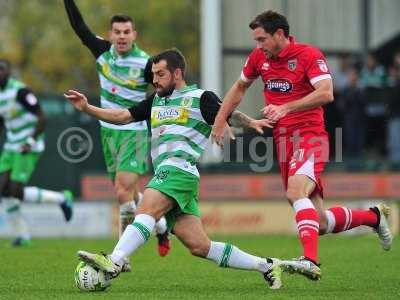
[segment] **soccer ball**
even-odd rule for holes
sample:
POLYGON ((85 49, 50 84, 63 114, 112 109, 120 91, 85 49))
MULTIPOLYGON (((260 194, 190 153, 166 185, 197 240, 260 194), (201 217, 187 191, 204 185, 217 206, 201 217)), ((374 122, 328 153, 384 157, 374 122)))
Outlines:
POLYGON ((76 286, 81 290, 86 292, 95 291, 103 291, 108 288, 111 284, 111 276, 103 271, 96 269, 89 265, 85 262, 80 262, 77 266, 74 273, 75 281, 76 286))

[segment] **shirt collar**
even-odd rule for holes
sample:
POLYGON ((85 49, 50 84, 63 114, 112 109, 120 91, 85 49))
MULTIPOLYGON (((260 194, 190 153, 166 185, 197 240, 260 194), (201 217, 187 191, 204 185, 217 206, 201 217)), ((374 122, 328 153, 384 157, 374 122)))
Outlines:
POLYGON ((114 59, 119 58, 117 57, 121 57, 123 58, 135 52, 137 47, 135 43, 133 43, 131 50, 126 53, 122 54, 122 55, 118 53, 115 49, 115 46, 113 45, 111 46, 110 51, 114 59))
POLYGON ((171 95, 170 97, 176 97, 185 93, 189 91, 197 89, 197 85, 195 84, 191 85, 188 85, 180 89, 175 89, 171 95))
POLYGON ((288 55, 296 42, 294 36, 289 36, 289 45, 279 52, 281 53, 278 54, 278 58, 282 58, 288 55))
POLYGON ((191 85, 188 85, 184 87, 183 88, 178 90, 180 93, 184 93, 189 91, 197 89, 197 85, 195 84, 191 85))

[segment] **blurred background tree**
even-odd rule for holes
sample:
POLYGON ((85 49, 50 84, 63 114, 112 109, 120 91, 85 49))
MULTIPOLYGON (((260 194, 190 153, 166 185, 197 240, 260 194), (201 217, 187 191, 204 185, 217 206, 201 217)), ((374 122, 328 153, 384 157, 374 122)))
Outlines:
MULTIPOLYGON (((13 65, 14 73, 38 93, 59 94, 69 88, 75 88, 80 89, 90 94, 98 94, 98 83, 93 56, 81 43, 71 28, 64 9, 63 1, 33 0, 2 0, 0 6, 0 57, 9 59, 13 65)), ((120 13, 129 15, 134 18, 138 32, 137 42, 140 47, 152 55, 166 48, 177 47, 183 52, 187 59, 189 67, 188 71, 189 81, 196 81, 199 77, 199 0, 170 0, 166 1, 158 0, 147 1, 135 0, 103 0, 91 1, 75 0, 86 22, 93 32, 104 38, 108 39, 109 21, 112 15, 120 13)))

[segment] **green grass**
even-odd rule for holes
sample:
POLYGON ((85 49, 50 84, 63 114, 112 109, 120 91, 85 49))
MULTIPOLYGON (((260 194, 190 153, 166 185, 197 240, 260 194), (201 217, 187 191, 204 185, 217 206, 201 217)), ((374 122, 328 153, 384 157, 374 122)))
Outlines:
MULTIPOLYGON (((165 258, 158 257, 154 238, 138 252, 132 259, 133 273, 123 274, 113 282, 111 287, 105 292, 90 293, 80 292, 74 287, 73 273, 78 261, 75 254, 78 249, 84 249, 90 251, 113 250, 114 240, 36 239, 30 248, 12 249, 7 240, 0 240, 0 299, 141 299, 320 299, 400 299, 400 243, 398 239, 394 242, 393 249, 389 252, 383 252, 376 237, 371 235, 359 237, 333 236, 321 238, 320 247, 320 258, 322 263, 323 279, 319 282, 311 282, 302 277, 294 275, 283 275, 284 287, 277 291, 269 290, 259 273, 217 268, 214 263, 192 257, 177 240, 173 239, 173 248, 171 254, 165 258)), ((299 243, 295 237, 275 236, 219 236, 214 239, 232 242, 244 250, 258 255, 291 258, 300 254, 299 243)))

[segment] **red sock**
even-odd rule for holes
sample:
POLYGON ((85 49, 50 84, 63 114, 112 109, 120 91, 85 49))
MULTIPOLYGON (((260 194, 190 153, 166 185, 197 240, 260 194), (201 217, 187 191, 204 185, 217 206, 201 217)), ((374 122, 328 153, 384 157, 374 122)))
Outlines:
POLYGON ((300 240, 302 244, 305 257, 317 263, 318 261, 318 248, 319 226, 319 216, 317 212, 310 199, 304 198, 296 201, 293 205, 296 214, 295 217, 297 225, 300 240))
POLYGON ((333 230, 334 233, 342 232, 363 225, 374 227, 376 226, 378 221, 378 217, 376 213, 371 210, 350 209, 345 207, 333 207, 328 210, 333 214, 335 223, 333 230))

